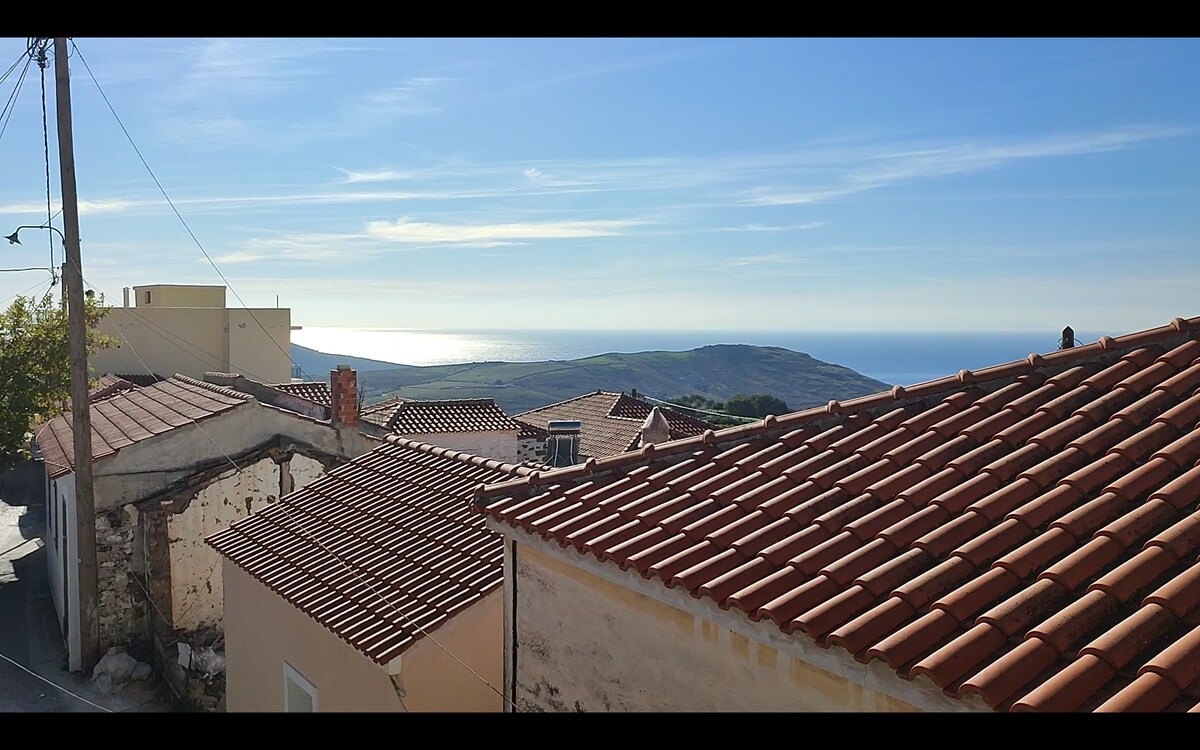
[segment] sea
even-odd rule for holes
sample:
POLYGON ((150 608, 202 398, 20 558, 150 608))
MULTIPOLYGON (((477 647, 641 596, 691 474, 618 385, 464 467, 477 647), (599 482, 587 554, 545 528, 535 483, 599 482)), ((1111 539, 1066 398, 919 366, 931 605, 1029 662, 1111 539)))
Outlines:
MULTIPOLYGON (((525 362, 574 359, 608 353, 633 353, 647 351, 683 351, 714 344, 744 344, 779 347, 809 354, 818 360, 841 365, 888 384, 912 384, 953 374, 962 369, 976 369, 1024 358, 1032 352, 1047 353, 1059 348, 1059 332, 874 332, 614 330, 466 330, 444 331, 399 329, 307 327, 292 332, 293 343, 327 353, 419 366, 475 362, 525 362)), ((1081 342, 1094 341, 1099 337, 1078 331, 1075 338, 1081 342)))

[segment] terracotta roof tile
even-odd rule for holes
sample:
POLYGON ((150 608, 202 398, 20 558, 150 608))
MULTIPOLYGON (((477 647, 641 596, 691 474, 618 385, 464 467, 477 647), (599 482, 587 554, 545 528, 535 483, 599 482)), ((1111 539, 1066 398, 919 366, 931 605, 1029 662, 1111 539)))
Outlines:
POLYGON ((531 470, 395 437, 378 448, 334 470, 261 511, 209 536, 206 541, 234 564, 376 662, 384 665, 454 615, 502 584, 502 537, 487 529, 479 515, 470 512, 470 501, 477 485, 527 475, 531 470))
MULTIPOLYGON (((102 388, 98 397, 90 405, 93 461, 112 454, 125 447, 176 428, 191 424, 253 400, 251 396, 180 375, 143 387, 123 388, 115 380, 102 388)), ((70 416, 68 412, 38 427, 36 439, 49 476, 53 478, 70 473, 74 467, 74 447, 70 416)))
MULTIPOLYGON (((1200 624, 1200 392, 1200 317, 1082 346, 789 415, 607 459, 589 474, 556 474, 485 488, 477 505, 500 524, 519 523, 507 497, 531 495, 548 507, 575 482, 620 486, 625 497, 644 500, 639 510, 649 529, 602 557, 754 619, 768 619, 792 637, 846 650, 862 661, 881 659, 905 677, 922 673, 953 695, 975 694, 999 710, 1190 709, 1200 703, 1196 629, 1200 624), (675 510, 689 492, 711 503, 668 530, 652 509, 675 510), (695 463, 672 477, 671 494, 633 472, 645 466, 660 474, 691 460, 695 463)), ((563 512, 578 517, 610 516, 618 511, 586 498, 563 512)))
POLYGON ((271 387, 327 407, 331 406, 331 394, 329 384, 325 382, 290 382, 286 383, 273 384, 271 387))
MULTIPOLYGON (((641 435, 641 427, 655 405, 622 393, 596 392, 524 412, 513 417, 517 422, 544 431, 548 422, 555 420, 577 420, 582 423, 579 444, 580 456, 601 458, 623 453, 637 445, 641 435)), ((713 427, 709 424, 663 405, 657 405, 669 425, 671 440, 700 435, 713 427)))
POLYGON ((396 398, 363 407, 360 412, 361 419, 384 428, 397 435, 412 436, 468 432, 511 432, 516 434, 520 428, 517 422, 503 412, 493 399, 414 400, 403 398, 396 398))

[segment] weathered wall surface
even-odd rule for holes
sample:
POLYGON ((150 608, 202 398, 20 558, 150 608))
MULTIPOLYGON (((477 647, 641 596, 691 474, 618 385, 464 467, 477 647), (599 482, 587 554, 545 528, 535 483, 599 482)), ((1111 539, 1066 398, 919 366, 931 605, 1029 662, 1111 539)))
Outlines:
POLYGON ((286 492, 291 492, 301 489, 306 485, 324 475, 326 471, 325 466, 316 460, 300 454, 294 454, 288 463, 287 468, 291 478, 291 485, 286 492))
POLYGON ((510 463, 515 463, 519 461, 517 436, 515 430, 511 432, 466 432, 435 434, 403 435, 405 437, 433 445, 460 451, 487 458, 491 458, 510 463))
POLYGON ((916 711, 912 705, 834 673, 828 672, 731 630, 518 544, 516 569, 517 599, 515 608, 517 637, 515 701, 521 711, 916 711))
POLYGON ((97 462, 95 470, 95 503, 98 510, 140 500, 159 492, 174 482, 193 475, 197 465, 211 465, 229 460, 225 456, 237 456, 259 447, 276 436, 285 436, 334 456, 353 458, 378 446, 379 442, 350 429, 338 430, 327 424, 306 419, 253 401, 201 421, 199 425, 184 425, 154 438, 124 447, 116 454, 97 462))
POLYGON ((144 619, 146 613, 145 598, 132 576, 135 566, 134 538, 139 519, 138 510, 130 505, 98 514, 96 521, 97 573, 98 601, 96 612, 102 652, 112 645, 130 645, 135 635, 145 632, 146 625, 144 619))
POLYGON ((267 456, 237 472, 231 469, 195 494, 182 512, 169 514, 166 519, 170 559, 172 621, 177 630, 191 631, 206 625, 220 626, 222 619, 222 582, 220 570, 220 555, 204 541, 204 537, 266 507, 278 498, 280 487, 280 466, 267 456))
POLYGON ((542 462, 545 457, 545 441, 540 441, 535 438, 526 438, 518 441, 517 456, 518 462, 531 461, 542 462))

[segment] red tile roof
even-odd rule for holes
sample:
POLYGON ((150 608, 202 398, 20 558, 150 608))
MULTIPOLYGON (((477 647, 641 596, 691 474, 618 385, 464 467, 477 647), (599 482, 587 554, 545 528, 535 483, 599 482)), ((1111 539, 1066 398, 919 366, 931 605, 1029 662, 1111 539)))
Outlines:
POLYGON ((953 697, 976 695, 997 710, 1074 711, 1200 711, 1200 317, 1137 333, 881 393, 493 486, 482 491, 478 501, 491 518, 778 627, 822 647, 843 649, 862 662, 880 660, 906 678, 925 676, 953 697))
MULTIPOLYGON (((545 432, 549 420, 577 420, 581 422, 579 450, 581 456, 601 458, 622 453, 636 447, 640 442, 642 425, 655 405, 621 393, 598 391, 575 398, 515 415, 514 419, 530 428, 545 432)), ((711 428, 710 424, 660 405, 660 410, 669 423, 671 439, 675 439, 699 435, 711 428)))
POLYGON ((383 402, 363 407, 360 413, 360 419, 377 425, 399 435, 422 435, 467 432, 518 431, 518 424, 510 417, 490 398, 422 401, 403 398, 394 398, 383 402))
POLYGON ((263 510, 208 537, 207 542, 250 575, 379 664, 387 663, 425 635, 501 585, 503 569, 502 537, 486 528, 483 517, 470 511, 471 494, 480 483, 495 482, 529 474, 532 470, 392 436, 384 445, 336 469, 263 510))
MULTIPOLYGON (((131 388, 93 401, 90 406, 93 460, 115 453, 124 447, 181 426, 187 425, 225 411, 253 399, 248 395, 176 374, 170 379, 139 388, 131 388)), ((38 429, 35 436, 49 476, 54 478, 70 473, 74 466, 74 448, 70 413, 66 413, 47 422, 38 429)))
POLYGON ((271 387, 327 407, 331 406, 331 397, 329 384, 325 382, 290 382, 270 385, 271 387))
POLYGON ((89 390, 89 402, 93 403, 110 397, 121 392, 138 388, 139 386, 128 380, 122 377, 110 374, 104 374, 98 380, 96 386, 89 390))
POLYGON ((168 379, 160 375, 152 373, 114 373, 113 376, 127 381, 141 387, 147 386, 168 379))

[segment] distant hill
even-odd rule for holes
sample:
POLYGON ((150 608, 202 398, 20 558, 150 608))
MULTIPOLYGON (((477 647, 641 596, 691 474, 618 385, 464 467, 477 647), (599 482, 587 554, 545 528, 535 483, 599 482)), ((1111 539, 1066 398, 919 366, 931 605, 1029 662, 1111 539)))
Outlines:
MULTIPOLYGON (((339 362, 348 362, 360 371, 359 381, 365 388, 368 403, 397 395, 420 399, 476 398, 491 397, 511 415, 598 390, 632 391, 664 400, 695 393, 721 402, 734 395, 764 393, 783 399, 793 411, 884 390, 891 386, 845 367, 817 360, 806 354, 782 348, 744 345, 714 345, 681 352, 664 351, 600 355, 573 360, 526 363, 489 362, 430 366, 392 366, 385 370, 369 359, 370 368, 357 366, 353 358, 326 356, 333 365, 312 366, 324 374, 339 362)), ((309 375, 318 377, 306 366, 309 375)))
POLYGON ((400 364, 347 356, 328 354, 294 344, 291 345, 293 363, 299 364, 307 377, 317 380, 328 380, 330 370, 335 369, 338 364, 347 364, 359 372, 386 369, 395 369, 409 367, 400 364))

